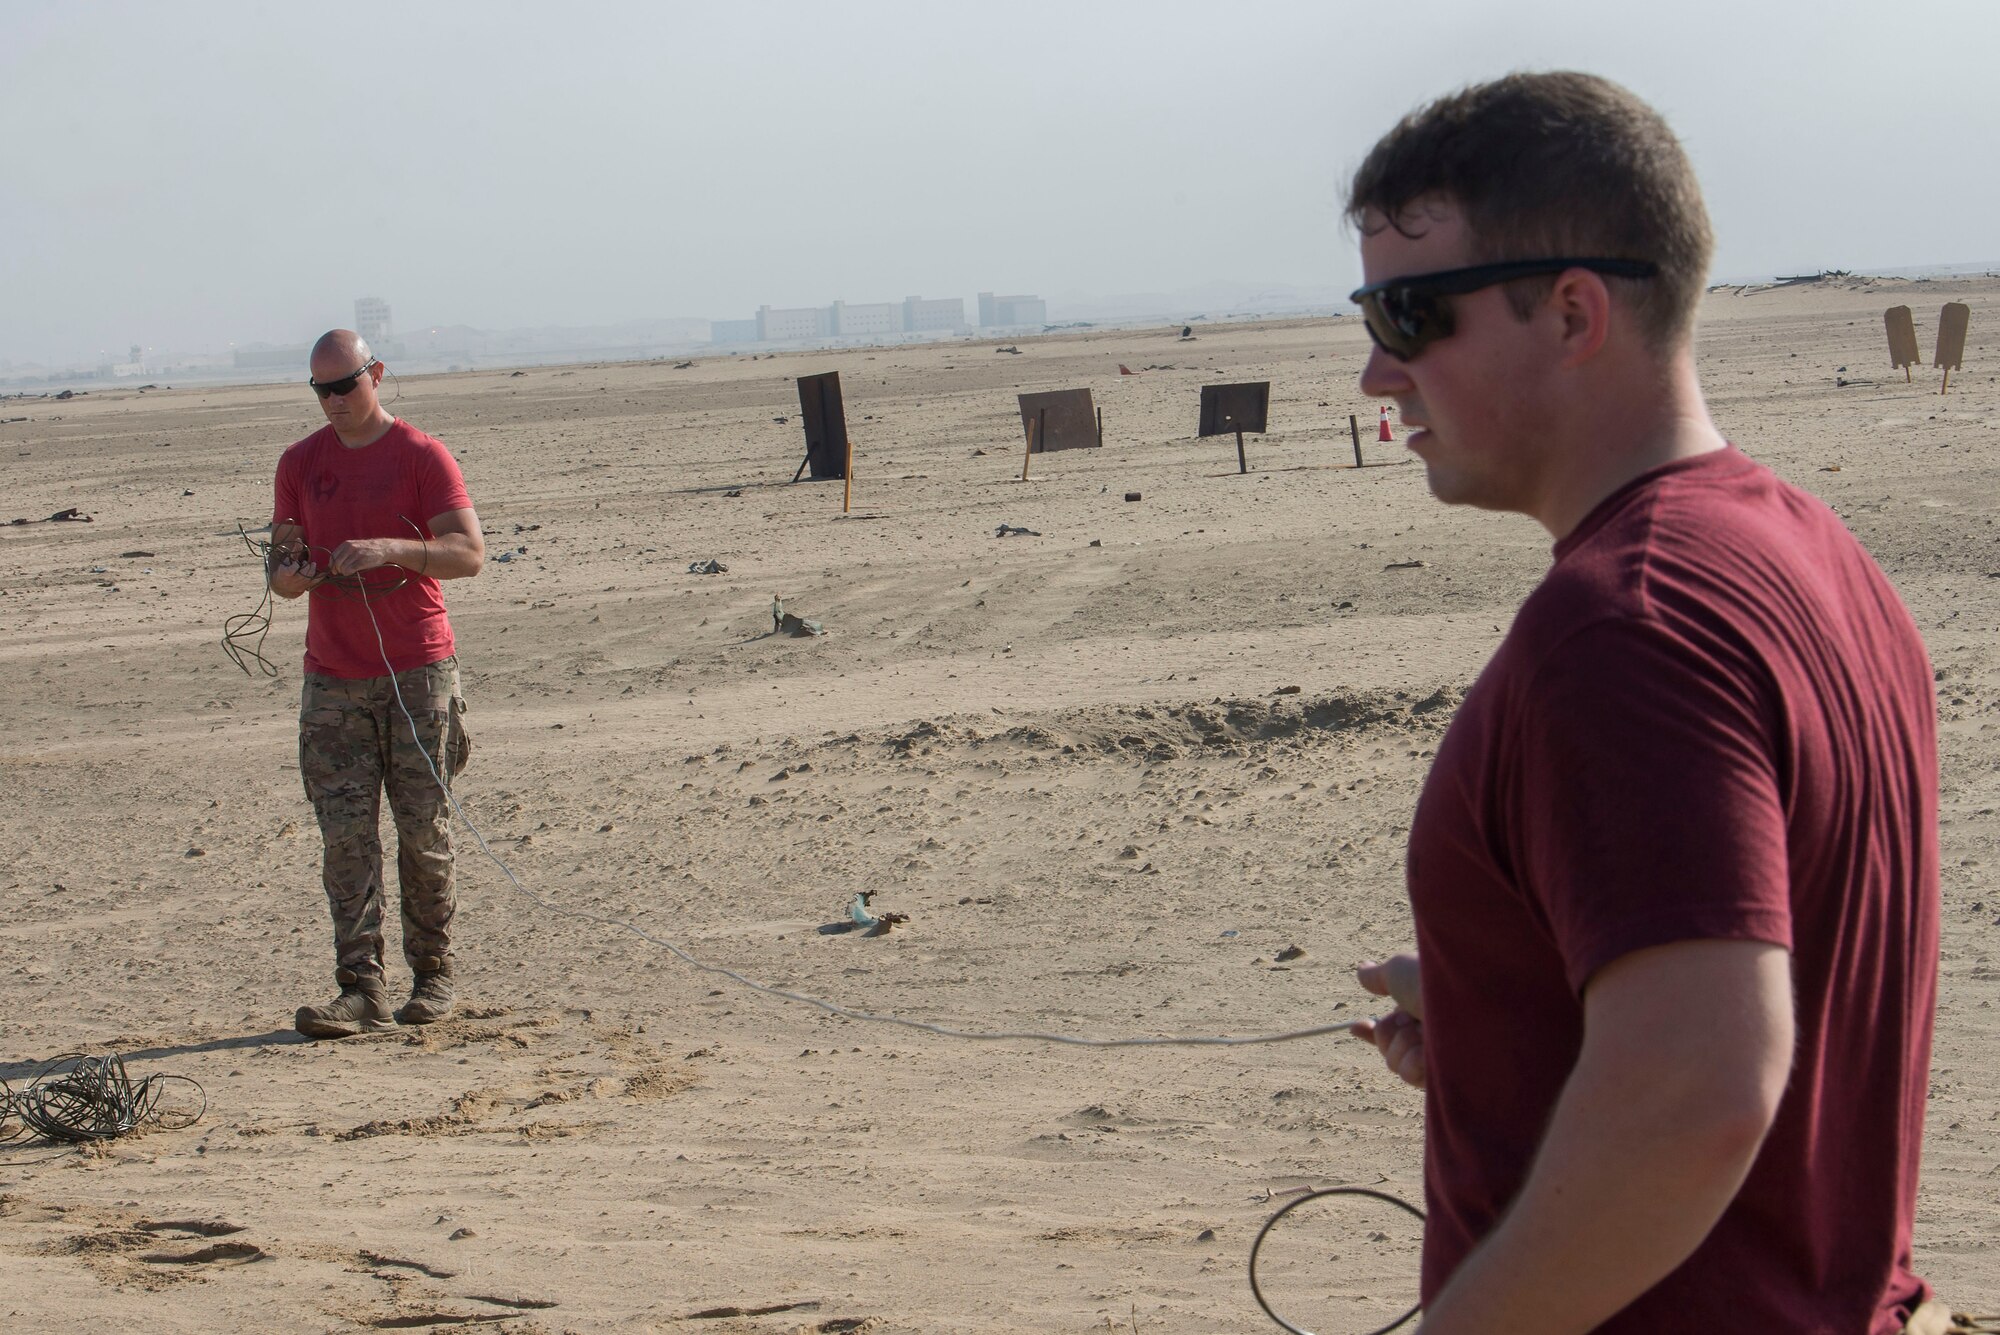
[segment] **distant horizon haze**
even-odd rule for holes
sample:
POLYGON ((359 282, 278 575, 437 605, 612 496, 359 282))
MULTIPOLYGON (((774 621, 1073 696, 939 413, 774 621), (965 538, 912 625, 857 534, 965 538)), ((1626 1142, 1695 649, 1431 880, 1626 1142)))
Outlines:
POLYGON ((1359 281, 1354 242, 1340 215, 1347 176, 1379 135, 1422 100, 1516 68, 1584 68, 1622 82, 1663 111, 1690 150, 1716 225, 1715 275, 1771 275, 1872 267, 1861 257, 1991 255, 2000 176, 1977 165, 2000 125, 1987 67, 2000 42, 2000 4, 1941 0, 1915 26, 1874 5, 1788 0, 1756 7, 1690 0, 1672 18, 1573 0, 1522 0, 1502 13, 1468 0, 1442 0, 1408 21, 1354 3, 1258 0, 1225 10, 1171 0, 1074 6, 1031 0, 1000 10, 898 3, 657 6, 619 0, 567 8, 447 0, 390 14, 355 10, 339 25, 321 11, 206 0, 179 7, 13 0, 0 59, 0 311, 0 362, 59 366, 123 360, 130 345, 188 353, 262 341, 288 345, 352 320, 355 297, 386 298, 399 327, 441 322, 493 329, 749 317, 758 308, 1028 291, 1048 299, 1051 319, 1081 300, 1232 285, 1347 291, 1359 281))

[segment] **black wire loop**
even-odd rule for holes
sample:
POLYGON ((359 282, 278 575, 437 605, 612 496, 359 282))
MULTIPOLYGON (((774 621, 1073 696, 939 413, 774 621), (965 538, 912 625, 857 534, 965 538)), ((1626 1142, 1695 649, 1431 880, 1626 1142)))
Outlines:
MULTIPOLYGON (((1365 1187, 1331 1187, 1311 1191, 1287 1203, 1272 1214, 1259 1231, 1251 1248, 1248 1261, 1249 1282, 1254 1297, 1260 1307, 1273 1322, 1292 1335, 1314 1335, 1286 1319, 1273 1309, 1262 1293, 1257 1276, 1257 1262, 1261 1247, 1274 1226, 1289 1212, 1308 1202, 1325 1197, 1340 1195, 1361 1196, 1394 1205, 1422 1221, 1426 1218, 1423 1211, 1392 1194, 1365 1187)), ((1386 1335, 1404 1325, 1419 1314, 1422 1306, 1419 1302, 1392 1322, 1369 1331, 1364 1335, 1386 1335)))

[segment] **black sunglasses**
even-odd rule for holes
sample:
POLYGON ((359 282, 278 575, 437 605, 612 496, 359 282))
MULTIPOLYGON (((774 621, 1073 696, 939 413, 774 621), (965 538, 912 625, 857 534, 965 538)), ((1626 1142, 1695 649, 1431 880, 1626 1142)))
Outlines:
POLYGON ((1410 361, 1429 345, 1452 334, 1454 327, 1451 304, 1443 298, 1472 292, 1513 280, 1579 268, 1616 277, 1647 278, 1658 276, 1658 266, 1650 261, 1597 258, 1549 258, 1502 262, 1390 279, 1357 289, 1348 298, 1360 307, 1369 333, 1376 345, 1399 361, 1410 361))
POLYGON ((378 359, 371 358, 355 372, 340 379, 324 382, 309 379, 309 383, 320 399, 324 400, 335 395, 344 396, 354 391, 361 377, 378 364, 378 359))

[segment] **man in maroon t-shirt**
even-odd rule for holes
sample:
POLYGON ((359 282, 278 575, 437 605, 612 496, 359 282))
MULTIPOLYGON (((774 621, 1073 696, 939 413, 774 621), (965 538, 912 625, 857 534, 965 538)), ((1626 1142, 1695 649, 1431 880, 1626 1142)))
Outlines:
POLYGON ((1920 635, 1890 584, 1828 508, 1725 443, 1708 416, 1694 369, 1691 327, 1711 254, 1711 234, 1691 167, 1664 121, 1627 91, 1588 75, 1512 75, 1424 106, 1387 134, 1357 171, 1349 201, 1368 284, 1355 293, 1375 342, 1361 388, 1396 401, 1438 499, 1533 517, 1555 538, 1554 563, 1459 709, 1427 781, 1411 830, 1407 872, 1419 950, 1361 970, 1362 983, 1398 1008, 1354 1029, 1426 1095, 1426 1231, 1422 1284, 1426 1334, 1766 1332, 1886 1335, 1948 1320, 1912 1268, 1911 1239, 1935 997, 1938 923, 1937 770, 1932 677, 1920 635))
POLYGON ((323 836, 323 881, 334 923, 338 997, 297 1011, 296 1028, 311 1037, 333 1037, 444 1018, 453 1006, 452 922, 455 912, 448 784, 468 756, 454 643, 438 581, 477 575, 484 559, 479 523, 456 463, 441 443, 390 415, 377 396, 384 368, 356 333, 335 329, 314 345, 309 371, 329 426, 290 446, 278 464, 274 494, 270 588, 287 599, 310 594, 300 726, 300 771, 323 836), (403 950, 416 980, 408 1003, 391 1013, 383 967, 383 860, 379 830, 381 795, 386 791, 396 827, 403 950))

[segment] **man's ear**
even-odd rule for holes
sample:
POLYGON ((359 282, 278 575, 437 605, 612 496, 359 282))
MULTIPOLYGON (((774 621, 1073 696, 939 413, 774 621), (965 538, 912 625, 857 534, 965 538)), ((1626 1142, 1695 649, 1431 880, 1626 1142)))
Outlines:
POLYGON ((1612 315, 1612 301, 1608 285, 1600 274, 1574 267, 1557 276, 1549 298, 1549 307, 1560 321, 1563 350, 1561 365, 1567 368, 1579 365, 1598 355, 1608 340, 1612 315))

